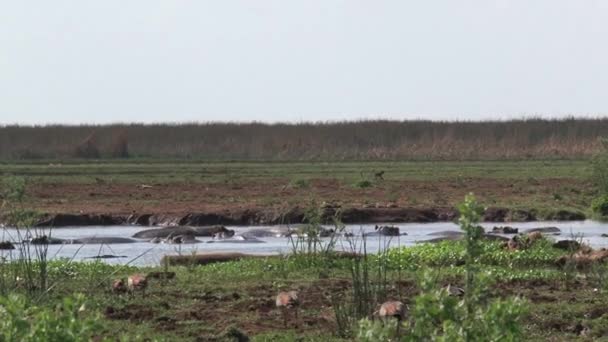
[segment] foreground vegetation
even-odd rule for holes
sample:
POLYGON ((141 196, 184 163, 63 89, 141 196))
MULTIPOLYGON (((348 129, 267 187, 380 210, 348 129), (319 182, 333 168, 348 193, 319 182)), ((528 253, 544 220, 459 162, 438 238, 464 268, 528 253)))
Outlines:
MULTIPOLYGON (((48 318, 36 319, 37 324, 54 324, 52 312, 68 297, 77 303, 77 315, 81 320, 94 319, 97 325, 89 328, 76 328, 86 332, 90 329, 98 336, 115 337, 119 335, 132 340, 149 338, 169 341, 220 338, 236 329, 256 340, 291 340, 296 336, 306 336, 312 340, 350 340, 353 332, 346 334, 336 321, 335 302, 340 297, 343 302, 353 293, 352 260, 330 257, 311 259, 302 256, 244 260, 204 266, 171 266, 168 271, 177 272, 173 280, 152 280, 146 295, 118 295, 111 292, 111 281, 116 278, 139 272, 165 271, 165 268, 141 268, 110 266, 100 262, 76 263, 65 260, 48 262, 48 279, 52 290, 28 297, 25 288, 17 287, 10 292, 24 295, 11 303, 27 301, 27 307, 39 307, 30 314, 16 317, 41 317, 41 310, 46 310, 48 318), (298 289, 302 300, 299 327, 292 319, 285 328, 280 311, 274 308, 274 297, 279 290, 298 289), (86 293, 86 297, 74 297, 74 291, 86 293), (78 310, 84 304, 84 310, 78 310)), ((506 298, 516 295, 532 303, 520 324, 525 340, 570 339, 605 336, 608 332, 608 313, 606 297, 608 270, 604 267, 582 272, 557 268, 549 257, 542 263, 537 254, 555 255, 564 254, 547 245, 540 246, 532 253, 499 251, 492 243, 493 257, 483 263, 479 273, 488 284, 486 298, 506 298), (496 259, 505 261, 497 264, 496 259)), ((450 246, 459 251, 464 247, 458 242, 447 242, 441 245, 422 245, 390 254, 383 296, 373 300, 399 299, 413 308, 421 291, 435 291, 448 284, 464 286, 465 267, 452 262, 450 246), (429 271, 433 271, 431 281, 421 282, 429 271), (410 257, 434 253, 435 257, 410 257), (415 267, 395 267, 417 263, 415 267)), ((378 272, 383 272, 383 262, 371 256, 369 262, 370 283, 379 287, 378 272)))

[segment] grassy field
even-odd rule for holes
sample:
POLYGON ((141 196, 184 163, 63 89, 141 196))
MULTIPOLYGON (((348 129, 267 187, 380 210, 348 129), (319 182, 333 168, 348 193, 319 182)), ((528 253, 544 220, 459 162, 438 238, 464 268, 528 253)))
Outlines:
POLYGON ((29 163, 25 162, 0 163, 0 174, 14 174, 30 177, 37 182, 64 182, 95 183, 97 178, 115 182, 159 182, 163 183, 178 182, 224 182, 231 179, 246 180, 275 179, 301 179, 332 178, 348 183, 352 183, 363 178, 374 179, 374 172, 385 171, 383 176, 385 180, 415 180, 430 181, 440 179, 475 178, 520 179, 535 178, 539 179, 552 178, 565 178, 584 179, 589 176, 589 160, 555 160, 537 161, 533 160, 511 161, 408 161, 354 162, 208 162, 175 160, 161 161, 152 160, 130 161, 61 162, 51 161, 29 163))
POLYGON ((469 192, 473 192, 487 205, 533 209, 552 209, 561 208, 586 211, 595 192, 589 178, 591 173, 588 160, 507 161, 363 162, 197 162, 140 160, 119 162, 76 162, 62 163, 55 161, 0 164, 0 174, 24 176, 28 181, 27 205, 41 211, 57 212, 127 213, 131 212, 170 213, 193 211, 231 210, 241 208, 261 209, 270 208, 279 209, 313 201, 338 203, 347 207, 358 207, 372 205, 392 205, 424 208, 454 206, 469 192), (384 171, 382 179, 374 176, 379 171, 384 171))

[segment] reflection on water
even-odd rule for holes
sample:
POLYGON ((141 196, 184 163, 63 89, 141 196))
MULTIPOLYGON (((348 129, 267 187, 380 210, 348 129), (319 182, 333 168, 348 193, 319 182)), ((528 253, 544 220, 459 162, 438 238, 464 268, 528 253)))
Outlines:
MULTIPOLYGON (((129 263, 135 265, 158 265, 163 255, 168 254, 190 254, 194 252, 239 252, 255 254, 272 254, 289 253, 291 249, 290 239, 286 238, 259 238, 266 243, 206 243, 210 238, 197 237, 202 243, 184 245, 154 244, 145 241, 125 244, 93 245, 49 245, 49 258, 72 258, 79 260, 106 254, 127 256, 125 258, 111 259, 103 259, 109 263, 129 263)), ((608 224, 594 221, 578 221, 574 222, 538 222, 516 223, 482 223, 488 232, 495 226, 509 225, 523 230, 536 227, 553 226, 560 228, 563 233, 555 239, 566 239, 574 237, 582 237, 583 241, 594 247, 608 247, 608 238, 601 237, 601 234, 608 233, 608 224)), ((389 224, 400 227, 401 233, 408 234, 397 237, 381 238, 371 236, 367 238, 367 251, 373 253, 386 244, 390 244, 390 247, 405 246, 410 246, 419 241, 436 237, 427 235, 436 232, 452 230, 460 230, 456 224, 447 222, 427 223, 389 224)), ((52 237, 66 239, 73 239, 92 236, 101 237, 131 237, 134 233, 151 227, 129 226, 110 226, 108 227, 83 227, 55 228, 49 231, 52 237)), ((374 232, 374 224, 347 225, 346 230, 360 236, 361 232, 374 232)), ((3 229, 0 235, 0 241, 9 240, 15 240, 18 235, 14 229, 3 229)), ((236 230, 236 236, 251 229, 269 228, 269 226, 256 226, 254 227, 227 227, 236 230)), ((337 249, 350 250, 347 238, 338 238, 337 249)), ((11 251, 0 251, 0 255, 9 256, 11 251)))

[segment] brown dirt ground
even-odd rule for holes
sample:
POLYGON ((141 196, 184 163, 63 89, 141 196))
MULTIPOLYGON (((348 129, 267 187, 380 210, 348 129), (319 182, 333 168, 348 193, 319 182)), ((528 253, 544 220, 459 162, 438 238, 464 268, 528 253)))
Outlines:
MULTIPOLYGON (((207 326, 210 335, 216 335, 232 326, 238 326, 240 330, 251 336, 262 333, 293 330, 300 334, 319 332, 334 332, 336 328, 335 317, 330 298, 348 293, 350 286, 350 279, 319 279, 307 284, 299 284, 296 289, 300 292, 301 303, 297 320, 292 312, 288 312, 285 327, 282 312, 275 307, 274 298, 276 292, 270 284, 258 284, 226 292, 221 290, 192 294, 169 289, 162 295, 162 302, 157 305, 145 305, 128 302, 124 305, 110 306, 106 308, 105 315, 108 319, 150 323, 157 331, 171 331, 180 336, 187 338, 201 338, 201 329, 191 329, 191 326, 207 326)), ((535 280, 498 283, 490 291, 494 297, 506 297, 519 296, 527 300, 531 305, 557 305, 564 303, 575 305, 585 305, 585 311, 580 317, 566 318, 555 315, 545 315, 531 314, 526 321, 527 329, 541 331, 549 335, 565 333, 579 335, 584 320, 594 319, 608 314, 608 308, 603 301, 598 299, 592 285, 582 282, 578 282, 568 289, 556 281, 535 280)), ((388 299, 399 299, 408 305, 419 291, 414 282, 403 280, 393 283, 389 290, 388 299)))

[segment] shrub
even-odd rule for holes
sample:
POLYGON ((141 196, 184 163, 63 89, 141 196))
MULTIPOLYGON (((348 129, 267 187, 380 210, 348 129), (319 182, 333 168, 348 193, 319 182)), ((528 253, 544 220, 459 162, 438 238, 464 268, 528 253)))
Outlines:
POLYGON ((65 298, 55 309, 33 306, 22 296, 12 295, 8 297, 0 297, 0 340, 4 341, 43 342, 41 341, 55 342, 90 341, 101 328, 96 318, 83 318, 86 308, 83 294, 65 298))
POLYGON ((603 195, 593 200, 591 206, 593 213, 601 217, 608 217, 608 195, 603 195))

